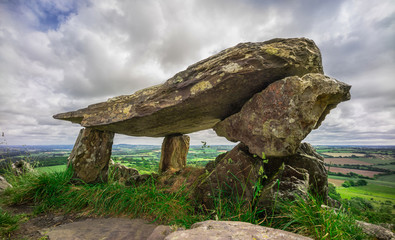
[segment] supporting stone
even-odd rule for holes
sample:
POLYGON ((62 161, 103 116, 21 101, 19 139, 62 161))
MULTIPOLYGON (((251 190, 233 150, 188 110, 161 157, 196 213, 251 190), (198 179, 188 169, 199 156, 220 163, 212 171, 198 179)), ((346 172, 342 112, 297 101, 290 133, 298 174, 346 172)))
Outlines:
POLYGON ((179 170, 185 167, 186 165, 187 154, 189 149, 190 137, 186 135, 171 135, 165 137, 163 142, 161 152, 161 157, 159 165, 159 173, 162 173, 168 170, 175 171, 179 170))
POLYGON ((74 173, 74 178, 78 178, 87 183, 107 182, 107 178, 109 163, 111 155, 114 133, 106 131, 102 131, 90 128, 81 129, 81 130, 69 158, 69 166, 72 166, 74 173))

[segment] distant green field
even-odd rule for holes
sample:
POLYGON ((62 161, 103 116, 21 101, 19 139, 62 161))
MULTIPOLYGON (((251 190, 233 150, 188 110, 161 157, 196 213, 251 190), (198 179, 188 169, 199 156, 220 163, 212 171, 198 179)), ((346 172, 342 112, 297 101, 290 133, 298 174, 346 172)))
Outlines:
POLYGON ((336 188, 337 192, 341 195, 341 197, 346 199, 350 199, 353 197, 359 197, 371 200, 384 202, 388 200, 394 203, 395 203, 395 189, 390 187, 386 187, 381 185, 368 184, 367 186, 353 187, 346 188, 342 187, 340 187, 336 188))
POLYGON ((388 182, 394 183, 394 187, 395 185, 395 174, 393 174, 391 175, 380 176, 376 179, 379 181, 388 182))
POLYGON ((383 169, 387 169, 390 170, 395 171, 395 164, 391 164, 389 165, 377 165, 375 166, 383 169))
MULTIPOLYGON (((394 188, 394 192, 395 190, 395 174, 391 175, 379 177, 378 179, 373 180, 365 179, 368 183, 368 185, 370 184, 377 185, 394 188)), ((333 179, 346 180, 351 180, 355 181, 359 179, 355 178, 339 176, 329 175, 329 178, 333 179)))
POLYGON ((36 169, 39 173, 48 172, 53 172, 57 171, 58 172, 65 171, 67 165, 59 165, 55 166, 41 167, 35 168, 35 171, 36 169))

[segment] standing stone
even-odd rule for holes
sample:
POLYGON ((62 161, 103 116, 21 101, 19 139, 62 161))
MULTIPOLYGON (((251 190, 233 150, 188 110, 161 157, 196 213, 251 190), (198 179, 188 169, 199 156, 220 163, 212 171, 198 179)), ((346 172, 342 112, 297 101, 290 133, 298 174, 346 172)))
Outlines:
POLYGON ((175 171, 179 170, 185 167, 186 165, 187 154, 189 149, 190 137, 186 135, 171 135, 165 137, 162 146, 161 153, 161 157, 159 165, 159 171, 160 173, 164 172, 168 170, 175 171))
POLYGON ((341 102, 351 99, 349 91, 351 86, 320 74, 315 74, 311 73, 305 75, 301 78, 297 76, 288 77, 273 83, 261 92, 253 96, 243 107, 240 112, 233 115, 227 118, 215 125, 214 129, 219 136, 224 136, 230 141, 240 141, 249 147, 250 153, 260 156, 264 154, 269 157, 282 157, 295 154, 301 142, 313 129, 317 129, 327 114, 341 102))
POLYGON ((87 183, 94 183, 107 181, 109 163, 111 155, 114 133, 106 131, 102 131, 90 128, 81 129, 81 130, 69 158, 69 166, 72 166, 74 173, 74 178, 78 178, 87 183))

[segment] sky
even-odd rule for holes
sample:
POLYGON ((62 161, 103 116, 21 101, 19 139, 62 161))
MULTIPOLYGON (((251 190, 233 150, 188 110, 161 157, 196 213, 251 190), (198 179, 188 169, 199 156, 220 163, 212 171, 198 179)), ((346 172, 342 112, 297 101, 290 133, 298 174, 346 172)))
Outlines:
MULTIPOLYGON (((51 118, 53 114, 79 109, 115 96, 129 94, 143 88, 162 83, 188 66, 222 50, 242 42, 256 42, 279 38, 306 37, 314 40, 321 51, 325 74, 351 85, 351 100, 340 104, 327 117, 319 129, 312 131, 305 140, 315 145, 395 145, 395 2, 391 0, 333 0, 329 1, 307 0, 267 0, 165 0, 130 0, 0 0, 0 122, 1 144, 17 145, 73 144, 82 126, 51 118)), ((230 144, 225 138, 218 137, 212 129, 190 134, 192 144, 230 144)), ((131 137, 116 134, 115 144, 161 144, 162 138, 131 137)))

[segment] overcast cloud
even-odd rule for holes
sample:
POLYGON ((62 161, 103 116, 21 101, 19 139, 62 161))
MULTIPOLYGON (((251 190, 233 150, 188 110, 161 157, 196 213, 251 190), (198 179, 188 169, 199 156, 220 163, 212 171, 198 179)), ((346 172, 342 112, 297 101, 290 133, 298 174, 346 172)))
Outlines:
MULTIPOLYGON (((314 144, 378 144, 395 145, 395 4, 392 0, 318 1, 200 0, 187 1, 179 0, 156 1, 152 0, 137 1, 97 0, 93 1, 69 0, 60 1, 40 0, 22 1, 0 0, 0 132, 4 132, 7 144, 73 144, 81 127, 71 123, 52 119, 53 114, 77 109, 118 95, 129 94, 146 87, 163 82, 188 66, 221 50, 241 42, 265 41, 277 37, 305 37, 313 39, 322 51, 325 74, 352 85, 352 100, 342 103, 328 115, 321 127, 310 134, 306 140, 314 144)), ((205 141, 212 144, 230 143, 223 138, 217 137, 212 130, 191 134, 192 145, 205 141)), ((150 144, 160 144, 163 139, 137 138, 117 135, 115 143, 150 144)))

